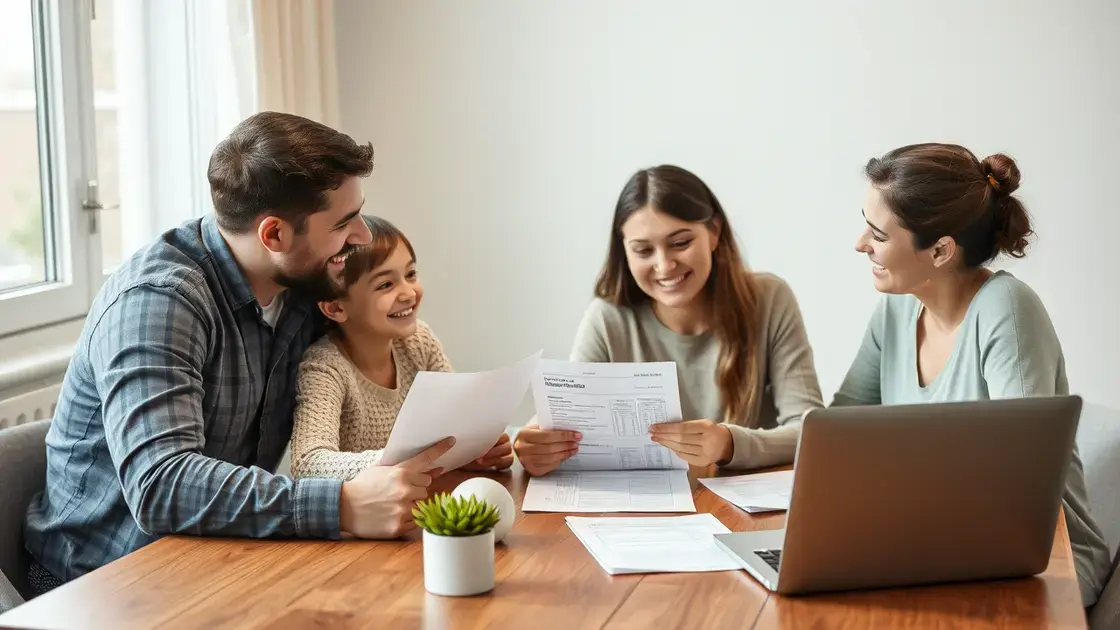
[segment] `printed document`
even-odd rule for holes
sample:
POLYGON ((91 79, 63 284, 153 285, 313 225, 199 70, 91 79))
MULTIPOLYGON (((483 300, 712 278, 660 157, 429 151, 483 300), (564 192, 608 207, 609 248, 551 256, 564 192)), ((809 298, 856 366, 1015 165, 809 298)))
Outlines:
POLYGON ((750 513, 787 510, 789 507, 794 470, 772 472, 750 474, 731 477, 705 478, 699 480, 712 492, 750 513))
POLYGON ((435 463, 446 471, 456 469, 485 454, 496 442, 507 427, 517 423, 515 415, 535 372, 542 353, 538 352, 517 362, 495 370, 471 373, 439 372, 418 372, 398 415, 380 461, 381 465, 393 465, 410 458, 450 435, 456 438, 456 444, 435 463))
POLYGON ((522 511, 530 512, 696 512, 686 470, 641 470, 637 471, 557 471, 545 476, 531 479, 526 489, 522 504, 522 511))
POLYGON ((576 430, 582 435, 578 451, 549 476, 530 479, 523 502, 523 511, 584 512, 695 512, 688 476, 688 464, 671 450, 652 441, 649 434, 650 424, 682 421, 676 366, 673 362, 637 363, 584 363, 541 359, 532 382, 538 424, 544 429, 576 430))
POLYGON ((558 470, 591 470, 688 469, 687 463, 669 449, 652 441, 648 431, 650 424, 682 421, 676 363, 582 363, 541 359, 532 384, 538 423, 542 429, 578 430, 583 436, 578 453, 564 462, 558 470))
POLYGON ((566 521, 572 531, 608 574, 634 573, 732 571, 742 569, 741 562, 715 544, 714 533, 729 533, 728 529, 711 514, 703 514, 668 517, 609 517, 603 518, 567 517, 566 521))

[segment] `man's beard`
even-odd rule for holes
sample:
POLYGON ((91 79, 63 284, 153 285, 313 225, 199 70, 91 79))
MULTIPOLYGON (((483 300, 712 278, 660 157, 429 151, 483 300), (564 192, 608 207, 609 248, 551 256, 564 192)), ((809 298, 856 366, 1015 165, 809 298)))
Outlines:
POLYGON ((280 285, 309 297, 317 302, 328 301, 342 297, 345 292, 340 278, 333 278, 329 271, 329 263, 325 262, 320 266, 307 273, 299 274, 288 274, 278 270, 273 280, 280 285))
MULTIPOLYGON (((333 277, 330 272, 330 259, 327 259, 311 270, 295 274, 280 270, 276 272, 273 279, 279 285, 305 295, 317 302, 330 301, 344 297, 347 288, 343 279, 345 272, 345 262, 337 277, 333 277)), ((334 257, 351 254, 360 247, 347 243, 334 257)))

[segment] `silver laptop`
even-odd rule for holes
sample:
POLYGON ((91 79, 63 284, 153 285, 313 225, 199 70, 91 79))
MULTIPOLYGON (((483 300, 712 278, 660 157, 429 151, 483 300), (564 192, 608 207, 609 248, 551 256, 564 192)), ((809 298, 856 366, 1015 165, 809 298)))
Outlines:
POLYGON ((742 561, 744 568, 773 592, 793 594, 1021 577, 1042 573, 1048 564, 1082 403, 1077 395, 975 402, 832 408, 811 411, 805 418, 795 457, 793 487, 784 530, 716 534, 717 543, 742 561))

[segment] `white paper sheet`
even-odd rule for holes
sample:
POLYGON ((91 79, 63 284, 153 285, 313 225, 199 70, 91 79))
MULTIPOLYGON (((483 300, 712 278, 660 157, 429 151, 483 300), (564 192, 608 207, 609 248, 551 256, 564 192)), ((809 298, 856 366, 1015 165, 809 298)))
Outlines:
POLYGON ((700 480, 707 488, 722 498, 751 513, 788 510, 793 482, 794 470, 787 470, 730 477, 704 478, 700 480))
POLYGON ((582 363, 542 359, 532 382, 538 422, 541 428, 576 430, 583 436, 578 452, 562 464, 557 470, 593 470, 688 469, 687 463, 669 449, 650 440, 648 429, 651 424, 682 421, 676 366, 673 362, 645 363, 582 363))
POLYGON ((521 509, 526 512, 696 512, 686 470, 642 470, 638 471, 585 471, 555 472, 546 476, 529 479, 521 509))
POLYGON ((635 573, 728 571, 741 569, 741 563, 717 545, 712 537, 718 533, 729 533, 728 529, 710 513, 670 517, 567 517, 568 526, 608 574, 635 573))
POLYGON ((422 372, 418 373, 400 410, 381 458, 381 465, 393 465, 410 458, 450 435, 456 437, 456 444, 437 461, 436 465, 448 471, 458 468, 485 454, 495 443, 506 428, 516 423, 515 415, 535 372, 542 353, 538 351, 522 360, 495 370, 469 373, 422 372))

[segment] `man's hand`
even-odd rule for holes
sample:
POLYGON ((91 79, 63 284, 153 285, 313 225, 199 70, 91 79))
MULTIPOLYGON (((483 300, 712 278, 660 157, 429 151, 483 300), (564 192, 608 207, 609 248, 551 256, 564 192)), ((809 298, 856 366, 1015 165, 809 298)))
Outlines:
POLYGON ((669 448, 690 464, 696 466, 708 466, 714 463, 727 463, 734 455, 734 445, 731 433, 726 425, 705 419, 680 422, 654 424, 650 426, 651 440, 669 448))
POLYGON ((449 437, 396 466, 370 466, 342 485, 340 507, 340 528, 342 533, 369 539, 389 539, 398 537, 415 528, 411 511, 417 501, 426 498, 428 485, 443 471, 434 467, 434 462, 451 448, 455 441, 453 437, 449 437))
POLYGON ((582 435, 575 431, 559 430, 542 430, 535 423, 524 427, 519 431, 513 449, 526 472, 533 476, 538 476, 546 474, 557 468, 561 463, 577 452, 582 435))
POLYGON ((503 432, 494 446, 490 448, 488 452, 467 465, 463 466, 463 470, 480 472, 484 471, 508 469, 512 464, 514 457, 511 442, 508 434, 503 432))

